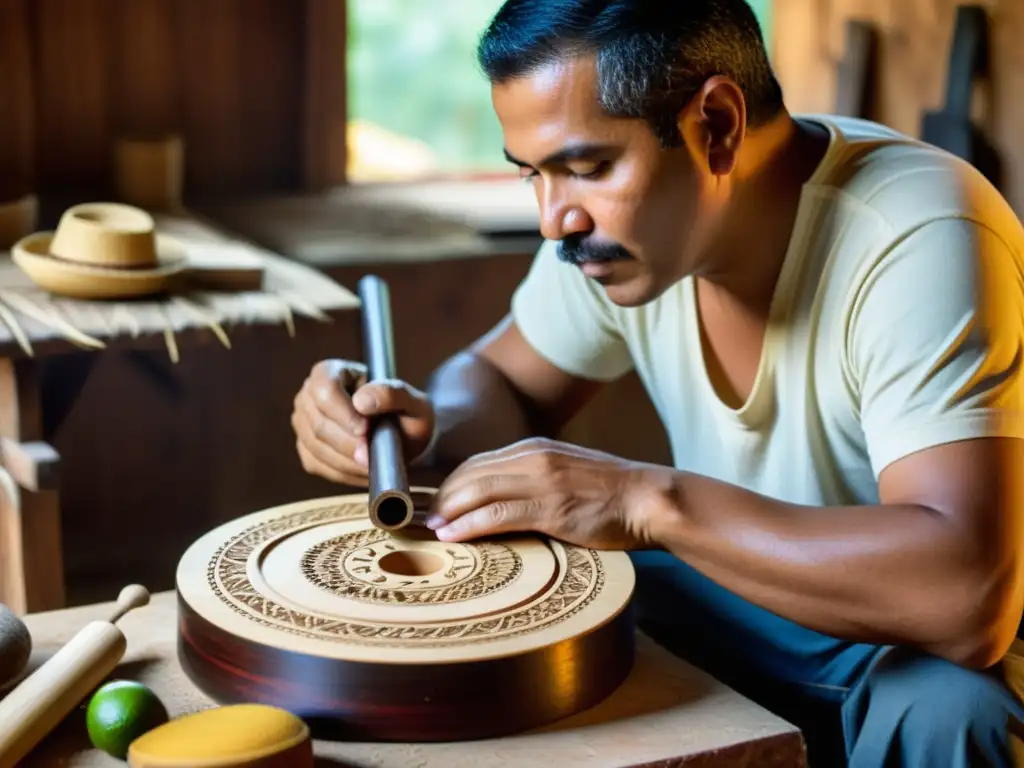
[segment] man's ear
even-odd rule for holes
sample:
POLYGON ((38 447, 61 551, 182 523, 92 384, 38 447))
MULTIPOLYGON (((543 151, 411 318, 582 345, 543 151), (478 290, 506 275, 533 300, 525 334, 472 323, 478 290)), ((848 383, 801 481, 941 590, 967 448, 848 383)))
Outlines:
POLYGON ((732 79, 722 76, 713 76, 704 83, 679 115, 678 128, 687 145, 705 157, 709 171, 715 175, 728 175, 734 170, 745 133, 746 119, 745 100, 741 90, 732 79))

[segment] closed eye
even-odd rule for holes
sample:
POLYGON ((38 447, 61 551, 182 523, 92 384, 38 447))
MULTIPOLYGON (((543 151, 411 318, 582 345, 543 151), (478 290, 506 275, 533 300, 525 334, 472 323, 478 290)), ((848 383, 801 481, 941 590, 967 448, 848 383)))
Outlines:
MULTIPOLYGON (((610 164, 607 162, 600 162, 591 170, 583 172, 577 172, 567 168, 565 171, 570 177, 578 179, 591 180, 598 178, 606 172, 610 164)), ((540 175, 538 171, 520 166, 520 177, 523 181, 528 182, 532 181, 540 175)))
MULTIPOLYGON (((610 155, 617 155, 620 150, 611 146, 591 143, 575 143, 562 148, 535 164, 537 168, 548 168, 559 173, 565 173, 573 178, 590 180, 601 176, 610 166, 610 155), (570 168, 574 164, 589 168, 583 172, 575 172, 570 168)), ((539 175, 535 167, 513 156, 506 147, 504 154, 507 160, 520 168, 520 176, 526 181, 531 181, 539 175)))
POLYGON ((610 163, 603 161, 596 163, 592 169, 586 172, 573 172, 570 168, 570 174, 577 178, 588 179, 593 179, 602 175, 609 167, 610 163))

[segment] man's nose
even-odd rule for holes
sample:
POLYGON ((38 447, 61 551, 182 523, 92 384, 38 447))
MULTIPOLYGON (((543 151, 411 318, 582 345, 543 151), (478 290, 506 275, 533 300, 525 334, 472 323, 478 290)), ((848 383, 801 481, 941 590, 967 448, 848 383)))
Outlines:
POLYGON ((540 195, 540 227, 542 236, 546 239, 557 241, 573 234, 586 233, 592 230, 593 222, 582 207, 576 202, 552 194, 553 190, 548 187, 540 195))

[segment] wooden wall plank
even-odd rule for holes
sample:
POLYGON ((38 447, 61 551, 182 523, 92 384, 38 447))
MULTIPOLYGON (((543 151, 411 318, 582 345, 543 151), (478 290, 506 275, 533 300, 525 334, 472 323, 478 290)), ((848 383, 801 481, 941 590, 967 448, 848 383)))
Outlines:
POLYGON ((117 135, 156 139, 173 132, 184 136, 186 194, 207 195, 301 190, 309 170, 306 149, 309 134, 315 135, 315 166, 332 170, 322 176, 337 184, 343 179, 345 141, 344 46, 346 30, 343 0, 308 0, 316 8, 314 21, 306 1, 256 0, 4 0, 0 5, 0 199, 15 197, 33 188, 63 197, 111 192, 112 148, 117 135), (310 126, 310 93, 316 93, 314 111, 324 122, 310 126), (318 53, 306 53, 311 42, 318 53))
POLYGON ((112 117, 116 134, 147 139, 156 139, 181 131, 181 60, 179 42, 175 25, 175 0, 116 0, 117 13, 112 20, 114 29, 111 74, 111 89, 112 117))
POLYGON ((345 183, 347 174, 347 70, 345 56, 339 54, 347 48, 347 12, 345 0, 306 0, 306 39, 305 43, 306 97, 304 142, 305 186, 308 191, 318 191, 345 183))
MULTIPOLYGON (((181 70, 185 132, 187 137, 185 156, 185 191, 220 192, 230 190, 242 174, 243 156, 241 150, 242 124, 238 118, 242 111, 242 94, 241 83, 244 73, 240 65, 240 19, 244 11, 245 0, 178 0, 179 21, 178 32, 182 54, 181 70)), ((260 130, 259 126, 249 126, 250 130, 260 130)))
POLYGON ((29 5, 30 0, 4 0, 0 5, 0 203, 14 199, 34 190, 35 176, 35 107, 33 53, 29 5))
POLYGON ((36 89, 38 109, 37 146, 38 178, 40 189, 65 194, 71 189, 108 189, 110 148, 108 91, 111 42, 111 20, 115 9, 109 0, 33 0, 38 58, 36 89))
MULTIPOLYGON (((242 73, 240 113, 236 117, 241 128, 239 147, 243 155, 241 183, 246 189, 298 189, 301 185, 302 114, 303 104, 301 84, 305 76, 302 51, 305 46, 302 4, 277 0, 246 0, 246 11, 239 17, 239 67, 242 73)), ((344 58, 343 52, 335 51, 338 58, 344 58)))
POLYGON ((179 33, 182 52, 181 72, 186 143, 186 190, 200 194, 239 193, 295 189, 299 181, 302 78, 302 27, 303 11, 301 3, 283 3, 278 0, 179 0, 179 33))

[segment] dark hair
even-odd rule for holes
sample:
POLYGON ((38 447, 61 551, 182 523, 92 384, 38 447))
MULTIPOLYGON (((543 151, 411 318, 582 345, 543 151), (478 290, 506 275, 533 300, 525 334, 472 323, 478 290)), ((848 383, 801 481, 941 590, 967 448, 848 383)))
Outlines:
POLYGON ((600 102, 604 110, 614 116, 645 119, 664 147, 678 146, 681 141, 677 128, 678 113, 708 78, 717 74, 730 77, 744 93, 749 126, 755 127, 777 115, 783 105, 782 91, 774 75, 755 14, 745 0, 506 0, 482 35, 477 52, 479 64, 493 85, 524 75, 549 62, 575 55, 596 54, 600 102))

